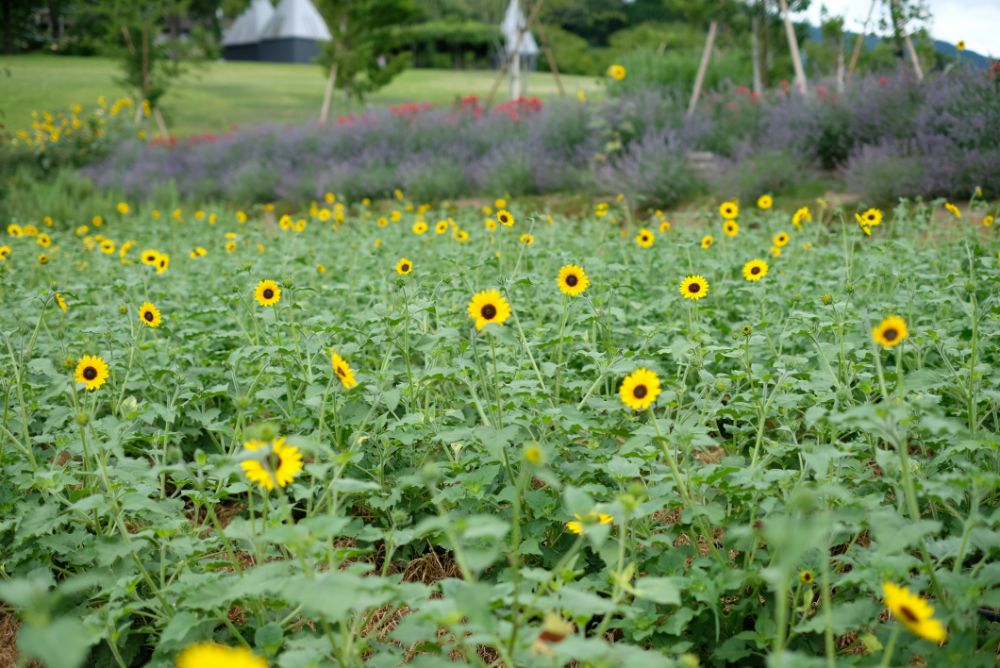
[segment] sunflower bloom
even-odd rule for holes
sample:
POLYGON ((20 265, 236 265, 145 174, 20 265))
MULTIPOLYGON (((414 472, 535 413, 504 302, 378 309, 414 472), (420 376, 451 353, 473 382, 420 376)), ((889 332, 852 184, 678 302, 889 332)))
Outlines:
POLYGON ((788 244, 790 238, 788 234, 784 232, 781 232, 772 238, 773 245, 779 248, 782 248, 788 244))
POLYGON ((54 298, 55 302, 60 309, 64 313, 68 313, 68 304, 59 292, 54 293, 54 298))
POLYGON ((656 399, 661 390, 659 378, 653 371, 643 368, 639 368, 624 378, 619 391, 622 402, 629 408, 636 411, 643 410, 650 406, 656 399))
POLYGON ((961 212, 957 206, 950 202, 946 202, 944 206, 947 211, 957 218, 961 218, 961 212))
POLYGON ((608 75, 613 79, 619 81, 623 80, 626 76, 627 72, 625 67, 619 64, 614 64, 609 67, 608 71, 608 75))
POLYGON ((769 266, 763 259, 753 259, 745 264, 742 270, 745 280, 754 282, 758 281, 767 275, 769 266))
POLYGON ((148 249, 143 251, 140 257, 142 263, 146 265, 155 267, 157 264, 161 254, 157 251, 152 249, 148 249))
POLYGON ((286 444, 284 437, 280 437, 268 444, 253 440, 244 443, 244 447, 250 452, 260 454, 242 462, 241 467, 249 480, 269 491, 273 490, 276 486, 283 488, 289 484, 302 469, 302 456, 297 447, 286 444))
POLYGON ((160 326, 162 319, 159 311, 151 302, 145 302, 140 306, 139 313, 140 320, 146 325, 151 328, 156 328, 160 326))
POLYGON ((764 194, 758 198, 757 203, 758 208, 762 210, 766 210, 770 209, 773 205, 773 199, 771 195, 764 194))
POLYGON ((583 268, 577 265, 566 265, 561 268, 558 277, 558 285, 561 292, 570 296, 577 296, 584 292, 589 285, 589 280, 583 268))
POLYGON ((335 352, 331 352, 331 365, 336 375, 346 389, 350 389, 354 387, 358 384, 353 370, 347 361, 343 359, 340 355, 335 352))
POLYGON ((708 249, 713 245, 714 241, 714 237, 711 235, 705 235, 702 239, 700 243, 702 249, 708 249))
POLYGON ((883 585, 883 598, 886 605, 894 617, 906 626, 908 630, 921 637, 936 643, 941 643, 947 638, 947 632, 941 622, 933 618, 934 608, 924 599, 910 592, 907 588, 895 585, 886 581, 883 585))
POLYGON ((648 228, 642 228, 635 238, 635 242, 641 247, 647 249, 651 247, 655 240, 655 236, 648 228))
POLYGON ((86 391, 92 391, 98 389, 106 382, 109 375, 108 367, 105 361, 98 356, 85 355, 79 359, 75 371, 74 378, 76 382, 85 385, 86 391))
POLYGON ((815 580, 813 572, 809 570, 804 570, 799 573, 799 579, 801 583, 808 586, 813 584, 815 580))
POLYGON ((719 208, 720 214, 724 219, 731 220, 738 218, 739 208, 738 203, 734 200, 722 202, 719 208))
POLYGON ((170 262, 170 257, 166 254, 160 254, 157 260, 156 265, 156 273, 161 274, 168 270, 170 262))
POLYGON ((0 261, 6 260, 7 257, 11 254, 12 250, 9 245, 0 245, 0 261))
POLYGON ((411 273, 413 268, 413 265, 411 261, 404 257, 399 260, 395 267, 396 272, 401 275, 407 275, 411 273))
POLYGON ((802 222, 812 222, 812 216, 808 207, 801 207, 793 214, 792 221, 797 230, 802 230, 802 222))
POLYGON ((995 221, 995 217, 992 215, 986 215, 982 220, 982 225, 985 227, 991 227, 995 221))
POLYGON ((210 642, 205 642, 190 646, 183 650, 176 658, 176 668, 267 668, 266 660, 253 654, 250 650, 242 647, 230 647, 210 642))
POLYGON ((739 225, 736 220, 728 220, 723 223, 723 230, 726 236, 732 238, 736 237, 739 232, 739 225))
POLYGON ((531 234, 525 233, 520 236, 519 240, 522 245, 528 246, 532 245, 535 241, 535 237, 531 234))
POLYGON ((689 275, 681 283, 679 287, 680 292, 684 298, 694 300, 699 300, 706 296, 709 290, 709 285, 707 281, 703 276, 697 275, 689 275))
POLYGON ((473 296, 468 306, 468 316, 475 320, 476 329, 480 330, 488 324, 502 325, 511 314, 510 306, 506 299, 496 290, 489 290, 480 292, 473 296))
POLYGON ((515 220, 514 216, 510 212, 505 209, 500 209, 502 210, 497 211, 496 217, 499 223, 507 227, 511 227, 515 224, 515 220))
POLYGON ((424 222, 420 221, 415 223, 412 227, 412 232, 416 235, 420 236, 426 233, 428 229, 428 225, 424 222))
POLYGON ((671 223, 667 220, 663 220, 660 224, 658 228, 660 233, 666 233, 670 231, 671 227, 671 223))
POLYGON ((902 317, 894 315, 890 315, 877 326, 872 329, 872 337, 875 342, 887 348, 894 347, 904 340, 909 335, 905 321, 902 317))
POLYGON ((280 301, 281 293, 281 289, 275 281, 271 280, 262 280, 257 285, 255 289, 254 296, 256 300, 261 306, 270 307, 274 305, 280 301))
POLYGON ((611 524, 614 520, 613 516, 605 513, 598 513, 594 510, 584 515, 578 513, 574 514, 576 519, 565 523, 566 528, 572 533, 579 535, 583 534, 588 525, 599 524, 611 524))
POLYGON ((435 234, 440 235, 444 234, 448 231, 449 225, 448 220, 439 220, 435 227, 435 234))

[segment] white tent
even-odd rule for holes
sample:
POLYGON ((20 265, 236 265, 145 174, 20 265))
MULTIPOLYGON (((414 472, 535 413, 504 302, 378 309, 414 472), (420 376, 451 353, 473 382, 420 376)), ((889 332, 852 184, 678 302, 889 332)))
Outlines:
POLYGON ((504 38, 505 48, 505 58, 509 61, 510 81, 510 99, 516 99, 522 96, 524 92, 521 76, 522 65, 528 69, 533 69, 536 62, 539 50, 536 40, 528 28, 526 19, 519 6, 518 0, 510 0, 500 27, 504 38))
POLYGON ((221 45, 226 46, 258 43, 260 39, 265 26, 274 14, 274 9, 271 4, 270 0, 252 0, 250 7, 236 19, 232 25, 224 32, 221 45))
POLYGON ((307 63, 313 61, 320 52, 320 43, 331 41, 331 34, 323 18, 310 0, 281 0, 262 32, 259 48, 260 60, 275 62, 290 62, 307 63))

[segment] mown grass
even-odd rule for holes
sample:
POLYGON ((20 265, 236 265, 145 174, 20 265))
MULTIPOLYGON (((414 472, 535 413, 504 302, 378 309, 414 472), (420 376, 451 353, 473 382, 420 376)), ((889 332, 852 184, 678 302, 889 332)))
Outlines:
POLYGON ((940 203, 902 205, 867 237, 847 210, 816 208, 798 231, 788 210, 761 211, 744 202, 738 236, 723 235, 716 206, 702 210, 699 225, 669 227, 660 219, 628 223, 633 214, 610 201, 604 215, 570 218, 508 202, 517 223, 488 230, 480 206, 425 211, 431 230, 416 236, 417 203, 357 204, 250 209, 243 224, 232 206, 135 201, 121 214, 110 197, 82 194, 48 226, 43 209, 6 214, 4 223, 33 224, 53 238, 46 250, 35 236, 5 237, 12 252, 0 265, 2 430, 0 434, 0 597, 22 618, 20 651, 54 666, 169 666, 184 647, 207 640, 247 647, 276 666, 488 665, 675 666, 994 665, 997 629, 983 614, 997 609, 1000 464, 998 252, 995 227, 982 227, 982 201, 958 218, 935 219, 940 203), (275 461, 244 444, 284 436, 306 462, 288 486, 265 491, 248 481, 243 464, 275 461), (899 600, 884 601, 884 583, 904 585, 933 603, 910 627, 925 634, 936 619, 948 634, 940 644, 902 627, 899 600), (662 390, 647 409, 630 411, 618 395, 624 378, 642 367, 656 373, 662 390), (506 322, 477 330, 467 311, 473 294, 497 288, 514 311, 506 322), (110 365, 107 382, 90 392, 72 380, 83 355, 98 355, 110 365), (874 342, 871 329, 892 313, 905 319, 909 335, 891 349, 874 342), (582 266, 591 283, 579 297, 561 294, 556 277, 568 263, 582 266), (685 300, 678 287, 691 274, 707 279, 707 297, 685 300), (282 289, 276 305, 260 306, 254 288, 271 279, 282 289), (330 353, 340 354, 357 374, 357 387, 341 384, 330 353), (741 268, 754 257, 770 264, 762 281, 745 281, 741 268), (154 330, 138 318, 145 301, 158 307, 164 322, 154 330), (163 273, 139 261, 148 248, 171 257, 163 273), (640 224, 656 237, 649 249, 634 242, 640 224), (778 256, 770 250, 780 232, 790 237, 778 256), (393 269, 404 256, 414 267, 405 277, 393 269))
MULTIPOLYGON (((297 123, 318 118, 324 92, 325 81, 318 66, 218 61, 194 70, 174 86, 162 102, 171 132, 181 136, 267 123, 297 123)), ((100 94, 110 98, 127 95, 117 82, 119 76, 117 62, 105 58, 61 57, 38 55, 0 57, 0 121, 14 130, 30 128, 32 111, 64 109, 75 103, 92 105, 100 94)), ((412 69, 403 73, 388 86, 372 96, 368 103, 378 105, 412 102, 450 103, 457 97, 473 94, 486 97, 493 83, 496 72, 412 69)), ((530 76, 528 94, 549 98, 559 93, 549 72, 539 72, 530 76)), ((589 77, 565 76, 562 81, 568 95, 574 95, 579 88, 592 93, 599 91, 597 80, 589 77)), ((358 112, 362 107, 356 102, 347 102, 342 95, 337 95, 334 113, 358 112)), ((498 89, 497 102, 506 99, 506 83, 498 89)))

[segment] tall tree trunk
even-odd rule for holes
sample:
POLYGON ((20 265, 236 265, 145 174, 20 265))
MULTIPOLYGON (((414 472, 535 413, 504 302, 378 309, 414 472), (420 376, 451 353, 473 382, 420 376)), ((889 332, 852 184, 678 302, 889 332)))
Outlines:
POLYGON ((751 23, 752 75, 753 85, 753 92, 760 96, 763 92, 763 80, 761 67, 760 41, 759 36, 761 20, 759 16, 753 15, 751 23))
POLYGON ((796 84, 803 95, 807 92, 807 83, 795 33, 790 18, 788 7, 786 0, 780 0, 780 3, 789 46, 791 53, 796 79, 796 84))
POLYGON ((717 21, 711 21, 708 34, 703 51, 687 112, 687 116, 692 116, 697 106, 704 80, 715 39, 717 30, 717 21))
POLYGON ((333 96, 337 78, 337 71, 338 67, 335 61, 331 67, 326 87, 320 118, 320 123, 326 125, 328 121, 333 96))

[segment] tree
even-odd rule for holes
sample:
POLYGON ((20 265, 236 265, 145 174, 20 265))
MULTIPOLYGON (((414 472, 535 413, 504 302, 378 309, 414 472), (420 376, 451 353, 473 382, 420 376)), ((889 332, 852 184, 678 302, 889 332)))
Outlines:
POLYGON ((405 52, 389 55, 386 46, 392 43, 393 27, 410 22, 420 14, 413 0, 321 0, 319 8, 331 32, 331 41, 325 44, 318 61, 329 79, 320 121, 326 123, 334 88, 342 89, 348 95, 360 100, 368 94, 385 86, 407 66, 410 55, 405 52))

